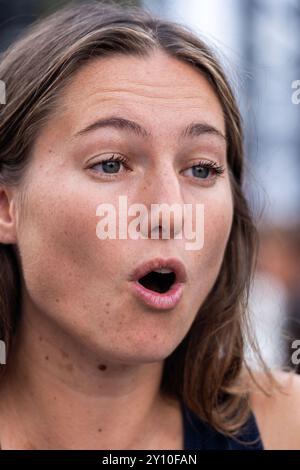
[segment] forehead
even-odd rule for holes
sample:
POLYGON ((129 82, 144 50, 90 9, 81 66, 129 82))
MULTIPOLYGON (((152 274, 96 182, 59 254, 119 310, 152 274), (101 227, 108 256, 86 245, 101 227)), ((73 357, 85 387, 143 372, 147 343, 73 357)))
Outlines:
POLYGON ((85 126, 89 125, 92 119, 100 117, 108 113, 124 111, 129 118, 134 116, 142 121, 155 132, 162 130, 162 125, 167 130, 174 130, 193 120, 201 121, 218 128, 222 133, 226 132, 222 108, 218 98, 213 89, 205 77, 190 65, 179 60, 168 56, 162 52, 158 51, 153 53, 148 57, 137 57, 118 54, 104 58, 94 59, 77 71, 64 91, 63 96, 59 103, 59 109, 68 121, 71 132, 75 133, 85 126))

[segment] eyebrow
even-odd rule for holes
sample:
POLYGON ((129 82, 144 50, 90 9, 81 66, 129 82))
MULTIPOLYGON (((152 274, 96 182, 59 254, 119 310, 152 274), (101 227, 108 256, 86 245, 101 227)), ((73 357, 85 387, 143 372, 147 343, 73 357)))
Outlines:
MULTIPOLYGON (((137 136, 147 138, 151 138, 152 134, 139 124, 136 122, 131 120, 116 116, 112 116, 110 117, 96 120, 95 122, 89 125, 75 134, 74 137, 85 135, 100 128, 105 128, 109 127, 133 133, 137 136)), ((203 122, 192 122, 182 130, 179 136, 180 139, 185 138, 191 138, 200 136, 206 134, 214 135, 226 141, 226 137, 224 136, 222 132, 213 126, 203 122)))

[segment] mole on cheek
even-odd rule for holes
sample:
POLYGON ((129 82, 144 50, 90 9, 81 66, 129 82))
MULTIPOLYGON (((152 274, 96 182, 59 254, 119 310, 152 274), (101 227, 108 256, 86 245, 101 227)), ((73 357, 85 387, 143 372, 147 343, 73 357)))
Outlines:
POLYGON ((98 432, 102 432, 102 429, 100 428, 99 427, 98 432))
POLYGON ((45 360, 49 360, 49 356, 45 356, 45 360))
POLYGON ((98 369, 102 371, 106 370, 107 368, 107 366, 103 364, 99 364, 101 365, 98 365, 98 369))

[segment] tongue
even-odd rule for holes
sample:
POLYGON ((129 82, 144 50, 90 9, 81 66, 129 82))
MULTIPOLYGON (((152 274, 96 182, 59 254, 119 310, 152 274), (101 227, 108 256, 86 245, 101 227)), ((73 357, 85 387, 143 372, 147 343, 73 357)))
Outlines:
POLYGON ((138 282, 148 289, 156 292, 163 293, 167 292, 170 288, 174 282, 175 278, 175 274, 173 272, 165 274, 163 273, 159 273, 152 271, 151 272, 141 278, 140 278, 138 282))

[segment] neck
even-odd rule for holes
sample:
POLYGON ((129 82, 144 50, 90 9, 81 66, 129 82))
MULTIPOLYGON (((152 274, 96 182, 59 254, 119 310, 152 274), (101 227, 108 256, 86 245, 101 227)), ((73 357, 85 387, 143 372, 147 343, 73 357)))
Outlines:
POLYGON ((153 446, 153 439, 166 417, 166 403, 160 392, 163 363, 159 362, 145 364, 120 362, 104 356, 73 340, 44 316, 32 311, 27 311, 21 316, 7 368, 7 372, 1 385, 0 398, 1 417, 4 421, 7 433, 0 436, 2 448, 5 448, 5 439, 14 434, 15 445, 20 448, 57 449, 141 449, 153 446))

